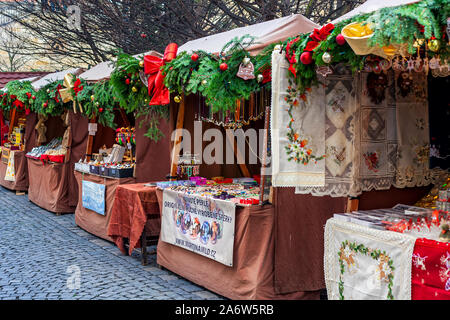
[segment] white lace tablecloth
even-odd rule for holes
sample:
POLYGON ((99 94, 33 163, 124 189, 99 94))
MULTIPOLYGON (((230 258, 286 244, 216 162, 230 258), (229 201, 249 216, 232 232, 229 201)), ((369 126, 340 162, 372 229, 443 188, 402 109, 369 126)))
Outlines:
POLYGON ((325 228, 325 243, 324 262, 325 280, 329 300, 411 300, 411 278, 412 256, 416 238, 409 235, 389 231, 377 230, 332 218, 327 221, 325 228))

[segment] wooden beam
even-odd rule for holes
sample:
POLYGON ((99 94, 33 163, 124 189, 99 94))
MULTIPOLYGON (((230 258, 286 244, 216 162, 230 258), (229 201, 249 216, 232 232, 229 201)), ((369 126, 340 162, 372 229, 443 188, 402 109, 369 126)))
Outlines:
POLYGON ((185 102, 185 97, 183 93, 181 101, 179 105, 178 110, 176 126, 176 133, 174 142, 172 150, 171 161, 171 167, 170 176, 172 177, 176 176, 180 150, 181 148, 182 131, 178 129, 183 129, 184 124, 185 102))

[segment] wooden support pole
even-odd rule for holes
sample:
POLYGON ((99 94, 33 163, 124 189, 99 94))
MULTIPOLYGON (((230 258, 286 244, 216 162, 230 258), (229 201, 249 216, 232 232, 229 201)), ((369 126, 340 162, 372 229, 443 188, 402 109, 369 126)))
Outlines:
POLYGON ((359 207, 359 200, 358 198, 348 197, 347 206, 347 208, 346 212, 351 213, 349 212, 356 211, 357 211, 359 207))
POLYGON ((172 150, 171 161, 171 167, 170 176, 172 177, 176 176, 180 150, 181 148, 182 131, 184 124, 185 102, 185 97, 183 93, 182 98, 180 104, 179 104, 177 117, 176 128, 175 138, 172 150))

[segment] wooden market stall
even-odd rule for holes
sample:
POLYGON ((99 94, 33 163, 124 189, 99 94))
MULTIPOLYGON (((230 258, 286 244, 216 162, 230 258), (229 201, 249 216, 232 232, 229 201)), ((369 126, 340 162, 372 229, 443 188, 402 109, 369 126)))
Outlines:
MULTIPOLYGON (((157 263, 162 266, 193 282, 221 295, 233 299, 319 299, 320 289, 324 288, 322 260, 322 228, 329 214, 335 210, 346 210, 347 199, 326 199, 300 196, 294 197, 293 190, 286 188, 271 188, 271 202, 263 205, 237 205, 235 213, 235 228, 233 249, 232 266, 226 265, 173 244, 163 241, 160 236, 157 249, 157 263), (294 230, 285 226, 294 223, 298 226, 294 230), (314 214, 305 210, 305 208, 314 208, 314 214), (290 241, 295 236, 297 241, 290 241), (294 205, 298 208, 288 208, 294 205)), ((179 54, 183 51, 192 52, 203 50, 217 54, 227 42, 234 38, 249 34, 256 37, 255 46, 247 48, 251 55, 259 52, 270 43, 275 43, 298 34, 309 32, 318 26, 299 14, 239 29, 189 42, 179 48, 179 54)), ((182 98, 180 103, 171 102, 172 115, 171 122, 172 128, 183 128, 193 134, 195 120, 204 119, 204 115, 198 110, 204 110, 205 102, 197 95, 189 95, 182 98)), ((200 175, 209 179, 219 176, 228 177, 250 177, 261 174, 261 159, 257 164, 249 165, 248 158, 253 151, 246 145, 245 162, 239 165, 209 164, 200 164, 200 175)), ((244 125, 243 129, 268 129, 270 109, 270 92, 263 91, 253 94, 249 101, 241 102, 242 109, 249 110, 258 108, 263 113, 259 120, 244 125)), ((225 132, 224 128, 207 119, 202 124, 202 133, 211 128, 225 132)), ((161 211, 163 211, 165 190, 157 190, 161 211)), ((233 158, 242 159, 243 155, 231 150, 224 149, 223 156, 230 152, 233 158)), ((172 160, 172 175, 177 172, 177 157, 172 160)), ((202 152, 208 143, 204 141, 195 153, 202 152)), ((180 151, 175 143, 175 155, 180 151)), ((174 141, 182 140, 179 135, 174 141)), ((247 118, 241 118, 245 123, 247 118)))
MULTIPOLYGON (((30 201, 47 210, 57 214, 74 212, 77 202, 77 187, 73 173, 74 163, 78 161, 82 154, 84 154, 87 141, 87 132, 88 120, 79 112, 75 113, 76 110, 69 110, 60 116, 54 116, 44 117, 35 114, 30 120, 36 142, 35 146, 43 146, 48 143, 57 142, 65 144, 66 150, 65 155, 52 158, 47 157, 46 160, 41 159, 40 154, 36 157, 32 149, 27 155, 29 182, 28 196, 30 201)), ((50 74, 32 83, 33 87, 37 90, 51 83, 63 80, 65 75, 70 74, 78 75, 84 70, 76 68, 50 74)))
MULTIPOLYGON (((106 174, 97 174, 90 172, 83 172, 75 170, 75 176, 78 186, 78 202, 75 211, 75 222, 79 227, 99 237, 109 241, 114 241, 108 234, 108 228, 111 217, 117 187, 126 184, 141 183, 165 179, 169 172, 170 140, 170 133, 164 119, 160 127, 164 137, 156 142, 146 137, 147 124, 143 116, 136 119, 130 115, 126 115, 123 110, 117 110, 115 120, 117 128, 134 128, 135 143, 132 149, 134 168, 133 173, 124 177, 119 177, 106 174), (104 189, 104 195, 98 199, 104 203, 104 209, 100 213, 84 206, 83 199, 83 184, 90 184, 104 189)), ((116 132, 103 127, 102 131, 98 131, 91 135, 86 150, 86 155, 95 153, 103 146, 110 148, 115 144, 116 132), (105 130, 109 130, 111 134, 105 135, 105 130)), ((104 62, 80 74, 80 77, 90 83, 108 80, 114 69, 112 62, 104 62)), ((150 51, 146 55, 160 56, 158 52, 150 51)), ((102 127, 97 123, 97 128, 102 127)))
MULTIPOLYGON (((0 116, 2 155, 2 161, 0 161, 0 185, 8 189, 19 192, 28 190, 28 170, 25 155, 34 145, 34 139, 32 138, 33 130, 29 123, 27 112, 24 110, 17 110, 17 108, 12 108, 8 114, 1 112, 0 116), (9 162, 11 165, 7 178, 6 175, 9 162)), ((47 72, 7 72, 5 73, 0 73, 0 79, 1 85, 6 85, 7 82, 16 80, 23 81, 35 81, 49 73, 47 72)), ((3 90, 7 90, 5 87, 3 90)))

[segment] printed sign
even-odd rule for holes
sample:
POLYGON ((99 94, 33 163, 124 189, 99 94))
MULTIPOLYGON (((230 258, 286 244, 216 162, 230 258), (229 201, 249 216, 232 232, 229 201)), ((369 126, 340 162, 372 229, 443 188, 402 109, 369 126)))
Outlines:
POLYGON ((233 262, 234 231, 235 229, 235 204, 231 202, 217 199, 191 195, 166 189, 163 195, 162 222, 161 227, 161 240, 170 244, 178 246, 209 258, 228 266, 232 266, 233 262))
POLYGON ((97 184, 92 182, 83 180, 82 183, 82 204, 84 208, 89 209, 98 213, 105 216, 105 185, 101 184, 97 184))

